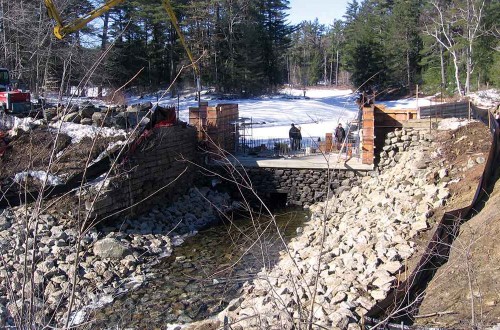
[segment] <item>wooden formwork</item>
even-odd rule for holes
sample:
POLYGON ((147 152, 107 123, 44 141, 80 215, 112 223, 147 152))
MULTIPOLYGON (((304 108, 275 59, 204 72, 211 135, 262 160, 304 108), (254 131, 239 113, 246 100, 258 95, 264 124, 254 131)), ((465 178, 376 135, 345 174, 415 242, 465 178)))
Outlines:
POLYGON ((324 141, 320 141, 318 146, 320 151, 324 153, 328 153, 332 151, 333 149, 333 134, 331 133, 326 133, 324 141))
POLYGON ((235 123, 237 122, 239 115, 238 104, 219 104, 212 108, 205 103, 198 107, 189 109, 189 123, 198 129, 198 139, 202 141, 208 141, 213 143, 227 151, 233 151, 234 149, 236 136, 235 135, 235 123))
POLYGON ((415 109, 394 109, 385 107, 384 105, 377 104, 373 106, 374 108, 374 112, 375 122, 377 127, 385 127, 398 128, 403 126, 403 122, 413 119, 417 119, 418 111, 415 109))
POLYGON ((363 121, 362 152, 362 160, 363 164, 373 164, 375 156, 375 149, 383 147, 385 137, 387 133, 393 131, 397 128, 402 128, 404 123, 418 117, 418 111, 415 109, 392 109, 379 104, 373 104, 363 107, 363 121))
POLYGON ((363 114, 362 147, 362 163, 365 164, 370 164, 370 165, 374 163, 374 153, 375 145, 374 141, 375 137, 374 130, 375 132, 375 121, 374 110, 372 106, 363 107, 363 114))

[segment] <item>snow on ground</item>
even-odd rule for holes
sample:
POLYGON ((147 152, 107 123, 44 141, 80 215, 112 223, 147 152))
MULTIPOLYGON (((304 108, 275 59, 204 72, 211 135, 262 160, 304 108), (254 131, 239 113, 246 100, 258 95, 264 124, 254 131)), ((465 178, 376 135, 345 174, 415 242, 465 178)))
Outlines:
POLYGON ((441 120, 438 126, 439 131, 440 130, 455 130, 459 128, 460 127, 465 126, 472 122, 476 122, 476 120, 472 120, 457 118, 447 118, 442 120, 441 120))
POLYGON ((64 183, 60 178, 51 174, 47 174, 45 171, 26 171, 28 172, 23 172, 15 174, 14 181, 18 183, 20 183, 25 180, 29 177, 36 179, 41 182, 45 182, 45 179, 48 185, 53 186, 60 185, 64 183))
POLYGON ((36 120, 30 117, 22 118, 16 117, 12 115, 3 114, 0 118, 0 129, 10 130, 12 135, 15 135, 18 130, 26 131, 30 131, 34 127, 39 126, 43 124, 43 120, 36 120))
POLYGON ((480 91, 470 94, 469 96, 474 103, 480 107, 489 108, 487 109, 496 108, 500 105, 500 91, 498 90, 490 89, 488 90, 480 91))
POLYGON ((438 103, 436 102, 432 102, 430 99, 433 97, 426 97, 424 98, 408 98, 396 100, 388 101, 376 101, 375 103, 379 104, 383 104, 387 107, 389 108, 400 109, 417 109, 418 107, 434 105, 438 103))
MULTIPOLYGON (((306 90, 305 99, 303 90, 287 88, 277 95, 246 99, 223 100, 211 99, 211 96, 204 91, 201 99, 208 102, 212 106, 222 103, 237 103, 239 107, 240 117, 244 117, 252 120, 253 124, 252 136, 256 139, 281 138, 287 138, 291 122, 301 127, 303 137, 324 137, 325 133, 332 132, 339 122, 345 124, 357 118, 358 110, 355 101, 358 95, 349 90, 311 88, 306 90)), ((405 109, 415 109, 421 106, 426 106, 435 104, 430 97, 423 98, 408 98, 390 101, 376 101, 390 108, 405 109)), ((199 104, 195 99, 195 92, 179 98, 180 120, 189 121, 189 107, 195 107, 199 104)), ((480 105, 500 103, 500 95, 498 91, 490 90, 488 91, 478 92, 474 100, 480 105)), ((158 93, 149 95, 143 97, 131 96, 126 99, 128 105, 132 104, 150 102, 155 103, 164 91, 159 91, 158 93)), ((162 106, 171 105, 178 106, 177 98, 166 97, 158 102, 162 106)), ((73 98, 71 102, 78 103, 85 101, 90 101, 96 105, 104 105, 104 102, 86 98, 73 98)))
MULTIPOLYGON (((324 137, 326 133, 332 133, 340 121, 345 128, 347 123, 358 118, 358 108, 355 101, 358 96, 350 90, 330 89, 307 89, 305 95, 303 90, 286 88, 278 95, 248 99, 222 100, 209 100, 210 106, 219 103, 238 103, 240 117, 250 118, 254 124, 251 134, 254 139, 287 138, 291 123, 300 126, 303 137, 324 137)), ((411 108, 415 109, 419 106, 427 106, 432 104, 429 98, 408 98, 394 101, 382 101, 377 103, 383 104, 390 108, 411 108)), ((188 121, 189 117, 188 107, 197 107, 197 100, 190 96, 179 101, 181 120, 188 121)), ((156 102, 156 96, 140 99, 135 97, 127 99, 129 104, 149 101, 156 102)), ((160 105, 177 105, 177 99, 160 101, 160 105)), ((203 100, 208 98, 202 96, 203 100)))
POLYGON ((118 128, 99 127, 87 125, 83 125, 67 122, 62 123, 58 122, 50 125, 51 129, 56 132, 61 125, 61 133, 66 134, 71 137, 73 143, 77 143, 81 141, 84 137, 88 137, 93 140, 96 136, 107 137, 115 137, 120 136, 124 138, 128 137, 127 136, 127 132, 125 130, 117 129, 118 128))
MULTIPOLYGON (((209 105, 214 106, 219 103, 237 103, 239 107, 239 115, 252 120, 254 124, 252 137, 256 139, 279 138, 287 138, 291 123, 301 126, 302 136, 324 137, 325 133, 333 131, 339 122, 345 124, 357 118, 358 109, 354 101, 356 97, 351 90, 338 90, 312 89, 306 91, 306 98, 303 97, 303 90, 285 89, 280 95, 246 99, 224 100, 209 100, 209 105)), ((192 97, 180 98, 180 119, 187 122, 189 118, 189 107, 197 107, 197 101, 192 97)), ((151 101, 156 103, 156 96, 139 99, 135 97, 127 99, 129 104, 151 101)), ((161 106, 170 105, 177 105, 177 99, 166 99, 159 102, 161 106)), ((209 98, 201 96, 203 101, 209 98)))

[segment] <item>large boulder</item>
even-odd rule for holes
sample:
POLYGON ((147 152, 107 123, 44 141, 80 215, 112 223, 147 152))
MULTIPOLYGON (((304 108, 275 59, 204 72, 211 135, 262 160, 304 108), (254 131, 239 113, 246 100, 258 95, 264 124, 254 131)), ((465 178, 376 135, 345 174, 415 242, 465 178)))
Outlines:
POLYGON ((95 108, 93 104, 89 102, 84 102, 80 107, 79 113, 82 118, 92 118, 92 116, 98 109, 95 108))
POLYGON ((88 118, 83 118, 80 123, 80 124, 85 125, 92 125, 92 119, 88 118))
POLYGON ((53 108, 45 108, 43 111, 43 113, 45 120, 50 121, 57 117, 58 113, 58 109, 55 107, 51 107, 53 108))
POLYGON ((117 259, 121 259, 130 254, 131 252, 129 248, 119 241, 115 239, 111 238, 105 238, 98 241, 94 244, 93 251, 95 255, 104 258, 117 259))
POLYGON ((70 113, 66 115, 63 117, 63 121, 67 122, 80 123, 81 119, 81 116, 76 112, 72 113, 70 113))
POLYGON ((136 104, 135 104, 128 106, 126 111, 129 112, 137 112, 146 111, 152 108, 152 106, 153 106, 151 102, 144 102, 146 103, 136 104))

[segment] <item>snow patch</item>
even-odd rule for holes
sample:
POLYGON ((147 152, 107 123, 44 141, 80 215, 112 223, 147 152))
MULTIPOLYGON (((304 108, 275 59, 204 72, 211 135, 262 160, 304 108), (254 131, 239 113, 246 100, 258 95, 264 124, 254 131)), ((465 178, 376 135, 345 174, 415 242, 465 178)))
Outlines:
POLYGON ((126 141, 117 141, 108 145, 108 146, 105 151, 98 155, 98 157, 92 161, 91 165, 96 163, 114 152, 119 149, 123 146, 126 145, 126 141))
POLYGON ((31 177, 43 183, 46 179, 48 185, 53 186, 61 185, 64 184, 64 181, 58 177, 51 174, 48 174, 44 171, 26 171, 28 172, 23 172, 15 174, 14 179, 15 183, 20 183, 24 181, 29 177, 31 177))
POLYGON ((476 122, 476 120, 471 120, 456 118, 446 118, 441 121, 438 126, 438 130, 455 130, 459 128, 460 127, 465 126, 473 122, 476 122))
POLYGON ((58 123, 51 124, 50 127, 53 131, 57 131, 61 126, 61 132, 71 137, 72 143, 76 143, 80 142, 83 138, 88 137, 93 140, 96 136, 105 137, 121 137, 126 138, 128 134, 125 130, 115 128, 101 127, 82 125, 74 123, 66 122, 56 122, 58 123))
POLYGON ((108 187, 111 181, 111 179, 107 174, 106 172, 95 179, 91 181, 89 181, 87 185, 85 186, 90 188, 90 190, 97 192, 102 191, 108 187))
POLYGON ((7 114, 3 114, 0 118, 1 120, 0 124, 0 128, 4 129, 9 130, 9 135, 13 136, 17 136, 17 131, 21 130, 26 132, 30 131, 35 127, 43 125, 43 120, 39 119, 37 120, 30 117, 21 118, 7 114))
POLYGON ((439 102, 431 101, 432 96, 428 97, 420 98, 408 98, 396 100, 388 101, 376 101, 375 103, 384 105, 389 108, 396 109, 417 109, 422 106, 428 106, 433 105, 441 103, 439 102))
POLYGON ((500 106, 500 90, 490 89, 488 90, 480 91, 473 93, 469 94, 470 99, 478 106, 488 108, 495 108, 499 106, 500 106))

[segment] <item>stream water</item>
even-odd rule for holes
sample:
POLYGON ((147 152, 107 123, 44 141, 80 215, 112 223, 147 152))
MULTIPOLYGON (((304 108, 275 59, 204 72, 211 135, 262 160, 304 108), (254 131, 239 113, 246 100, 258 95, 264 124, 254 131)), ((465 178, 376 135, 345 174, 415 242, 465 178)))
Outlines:
POLYGON ((284 243, 289 241, 308 218, 308 213, 302 210, 283 212, 276 216, 276 223, 269 217, 255 215, 251 218, 240 214, 234 221, 227 221, 203 231, 185 241, 183 245, 175 248, 173 254, 150 270, 151 277, 145 285, 118 298, 111 304, 99 310, 91 317, 93 321, 89 328, 165 329, 168 324, 181 324, 204 319, 215 315, 224 309, 230 301, 239 295, 239 290, 245 281, 250 280, 265 266, 272 267, 277 261, 284 248, 284 243))

